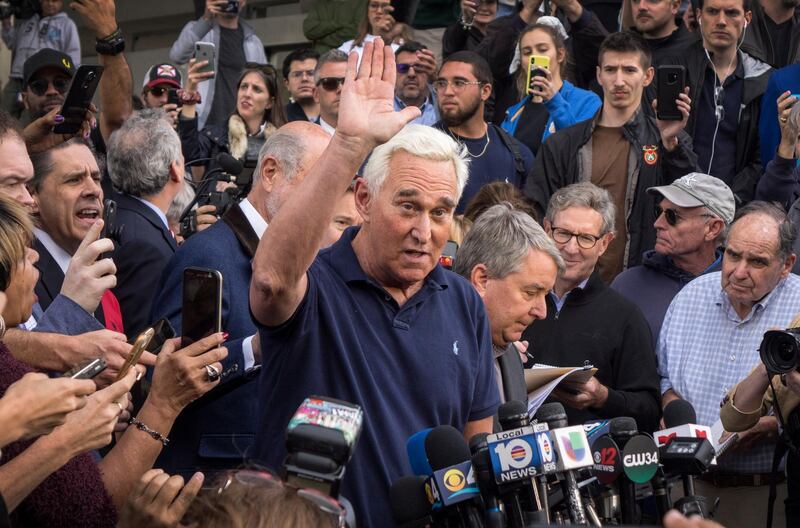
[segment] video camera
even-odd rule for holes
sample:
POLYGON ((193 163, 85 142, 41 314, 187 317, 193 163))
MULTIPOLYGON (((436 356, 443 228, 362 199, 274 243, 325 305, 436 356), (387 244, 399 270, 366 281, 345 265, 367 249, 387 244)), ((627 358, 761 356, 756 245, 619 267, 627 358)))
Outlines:
POLYGON ((784 374, 796 369, 800 366, 800 328, 790 328, 785 330, 772 330, 765 333, 759 348, 760 357, 766 368, 770 374, 784 374))
POLYGON ((18 19, 27 19, 32 17, 36 14, 41 14, 41 5, 39 0, 8 0, 0 2, 0 19, 6 19, 12 16, 18 19))
POLYGON ((185 240, 197 232, 197 214, 195 206, 214 205, 216 209, 215 213, 218 218, 222 216, 234 205, 247 195, 252 183, 252 172, 242 174, 245 168, 241 162, 227 153, 221 153, 214 158, 207 158, 196 160, 188 165, 213 160, 217 162, 218 166, 207 173, 197 188, 195 198, 183 212, 180 219, 180 234, 185 240), (233 182, 236 186, 217 191, 217 182, 233 182))

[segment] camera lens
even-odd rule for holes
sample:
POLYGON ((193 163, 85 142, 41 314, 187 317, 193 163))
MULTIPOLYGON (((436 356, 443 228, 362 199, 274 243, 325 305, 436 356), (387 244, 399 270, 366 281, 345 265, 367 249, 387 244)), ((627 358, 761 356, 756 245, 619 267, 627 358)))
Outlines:
POLYGON ((768 371, 773 374, 780 374, 789 372, 797 367, 800 354, 800 345, 795 334, 787 331, 768 331, 765 334, 759 349, 761 359, 768 371))
POLYGON ((94 71, 90 71, 87 75, 86 80, 88 82, 92 81, 95 77, 95 73, 94 71))
POLYGON ((669 75, 668 73, 667 80, 668 84, 673 84, 677 83, 678 77, 676 73, 670 73, 669 75))

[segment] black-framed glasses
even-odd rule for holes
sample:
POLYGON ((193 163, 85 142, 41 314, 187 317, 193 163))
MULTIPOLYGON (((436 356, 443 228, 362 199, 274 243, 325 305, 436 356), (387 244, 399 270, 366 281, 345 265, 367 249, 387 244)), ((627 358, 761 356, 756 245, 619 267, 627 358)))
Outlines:
POLYGON ((218 496, 226 491, 235 480, 241 484, 249 486, 262 486, 271 488, 282 487, 292 490, 301 498, 310 502, 321 511, 332 516, 337 519, 339 528, 346 528, 346 510, 339 501, 320 491, 312 488, 302 488, 294 486, 285 482, 276 475, 267 470, 244 469, 231 472, 225 481, 217 490, 218 496))
POLYGON ((321 87, 325 90, 331 92, 336 91, 344 83, 345 79, 344 77, 324 77, 326 78, 321 78, 317 81, 316 85, 321 87))
POLYGON ((51 84, 59 94, 64 95, 68 90, 71 83, 71 79, 59 77, 51 81, 47 79, 36 79, 29 82, 28 85, 29 89, 37 96, 44 96, 51 84))
POLYGON ((579 246, 584 249, 592 249, 602 237, 602 235, 598 236, 584 233, 574 233, 565 229, 553 226, 551 230, 553 240, 557 243, 562 244, 568 244, 573 237, 575 238, 579 246))
POLYGON ((690 216, 684 216, 677 212, 677 210, 670 208, 663 208, 660 206, 656 206, 654 211, 657 219, 663 214, 668 225, 675 227, 680 221, 698 217, 707 217, 712 218, 715 216, 707 213, 690 216))
POLYGON ((445 91, 450 85, 456 93, 463 92, 466 87, 472 85, 482 85, 483 83, 479 81, 467 81, 463 79, 456 79, 452 81, 448 81, 447 79, 439 79, 433 82, 433 86, 437 92, 445 91))

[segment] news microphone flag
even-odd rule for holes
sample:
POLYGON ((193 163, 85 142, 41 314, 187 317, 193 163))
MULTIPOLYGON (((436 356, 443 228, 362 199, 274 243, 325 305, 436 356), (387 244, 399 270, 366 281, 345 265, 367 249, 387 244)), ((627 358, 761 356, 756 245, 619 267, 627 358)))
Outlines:
POLYGON ((499 485, 507 484, 532 478, 540 473, 541 459, 533 427, 527 426, 487 436, 487 441, 495 482, 499 485))
POLYGON ((694 424, 686 424, 669 428, 654 433, 654 438, 658 447, 666 445, 671 438, 678 437, 705 438, 712 442, 712 435, 711 428, 706 426, 694 424))
POLYGON ((659 466, 658 449, 654 440, 645 434, 637 434, 628 440, 622 452, 622 462, 623 470, 627 477, 633 482, 642 484, 651 480, 656 473, 659 466))
POLYGON ((453 466, 435 471, 426 484, 426 492, 434 509, 445 505, 445 507, 478 497, 480 495, 471 461, 465 461, 453 466))
POLYGON ((556 450, 559 458, 558 465, 560 471, 567 471, 592 466, 593 464, 592 456, 586 433, 583 426, 574 426, 555 429, 550 431, 555 439, 556 450))

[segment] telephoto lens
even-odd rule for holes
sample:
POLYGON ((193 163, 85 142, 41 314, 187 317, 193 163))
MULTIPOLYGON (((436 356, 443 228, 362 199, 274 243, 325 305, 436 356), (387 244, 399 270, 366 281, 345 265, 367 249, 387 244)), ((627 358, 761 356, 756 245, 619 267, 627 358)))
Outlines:
POLYGON ((800 361, 800 342, 798 340, 800 329, 793 328, 785 330, 773 330, 765 333, 759 349, 761 359, 770 374, 782 374, 787 373, 797 368, 800 361))

